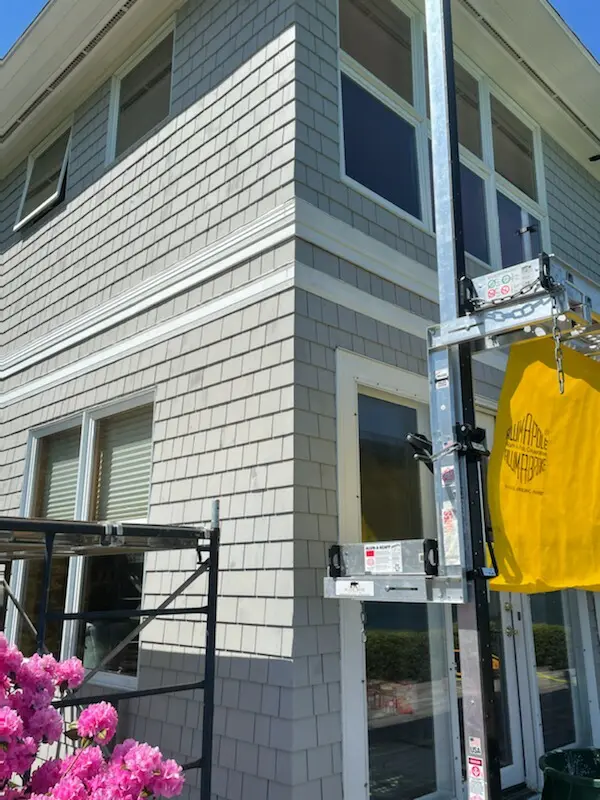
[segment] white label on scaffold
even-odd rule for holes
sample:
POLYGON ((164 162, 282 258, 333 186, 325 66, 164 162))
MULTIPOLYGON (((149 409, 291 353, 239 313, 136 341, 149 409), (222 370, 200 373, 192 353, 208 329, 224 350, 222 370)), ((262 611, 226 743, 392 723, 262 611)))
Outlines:
POLYGON ((378 543, 372 544, 364 545, 364 558, 365 572, 375 575, 390 575, 402 573, 402 550, 400 544, 378 543))
POLYGON ((335 590, 336 596, 343 597, 374 597, 374 583, 371 581, 364 581, 337 579, 335 583, 335 590))
POLYGON ((442 506, 442 525, 445 565, 460 566, 460 548, 458 536, 458 522, 453 503, 449 501, 445 501, 442 506))

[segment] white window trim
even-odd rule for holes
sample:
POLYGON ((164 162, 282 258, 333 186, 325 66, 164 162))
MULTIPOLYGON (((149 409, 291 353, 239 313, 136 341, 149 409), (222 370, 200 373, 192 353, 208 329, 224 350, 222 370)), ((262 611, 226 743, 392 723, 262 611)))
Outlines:
MULTIPOLYGON (((91 507, 91 492, 93 477, 97 425, 100 420, 140 407, 155 403, 155 391, 143 391, 117 401, 107 402, 92 409, 31 430, 29 434, 25 461, 24 482, 20 508, 20 516, 31 516, 34 502, 40 442, 45 437, 76 427, 81 427, 81 435, 74 519, 84 520, 89 519, 91 507)), ((77 613, 81 608, 85 563, 85 557, 70 557, 65 600, 65 613, 77 613)), ((99 672, 90 683, 101 686, 129 689, 137 687, 138 677, 108 672, 99 672)), ((66 659, 76 654, 77 644, 77 621, 66 620, 63 625, 60 658, 66 659)), ((11 590, 22 603, 26 586, 26 561, 16 561, 11 578, 11 590)), ((19 615, 13 603, 8 601, 5 631, 10 641, 16 642, 19 628, 19 615)), ((148 518, 119 521, 146 523, 148 518)))
MULTIPOLYGON (((435 238, 433 227, 433 207, 428 150, 430 134, 430 125, 426 112, 424 41, 425 24, 423 15, 404 0, 391 0, 411 21, 411 43, 413 78, 413 107, 341 49, 339 26, 339 1, 338 6, 338 47, 340 159, 341 182, 435 238), (422 219, 418 219, 346 174, 343 128, 343 111, 341 93, 341 73, 355 81, 407 122, 415 127, 422 219)), ((455 59, 478 83, 482 155, 481 159, 460 145, 460 162, 484 179, 489 257, 489 264, 467 252, 467 256, 486 270, 493 271, 502 268, 498 214, 496 194, 498 190, 539 220, 541 246, 545 251, 550 251, 550 232, 540 126, 459 49, 455 48, 455 59), (520 119, 532 132, 537 202, 495 172, 493 147, 490 98, 492 94, 520 119)), ((524 248, 527 254, 529 245, 524 248)))
POLYGON ((13 227, 13 232, 17 232, 31 222, 38 218, 47 210, 56 204, 63 190, 70 154, 72 139, 73 119, 71 118, 57 128, 29 153, 27 165, 25 182, 15 223, 13 227), (35 161, 41 155, 63 134, 70 129, 70 133, 67 143, 56 190, 53 194, 23 218, 22 213, 26 200, 35 161))
MULTIPOLYGON (((171 17, 168 21, 147 40, 139 49, 134 52, 114 74, 111 81, 107 140, 105 154, 105 166, 112 164, 117 158, 116 151, 118 126, 121 82, 160 42, 170 34, 175 32, 175 17, 171 17)), ((171 76, 169 112, 165 120, 169 118, 172 108, 173 74, 175 40, 174 36, 171 61, 172 67, 171 76)), ((137 147, 137 142, 117 157, 123 157, 137 147)))

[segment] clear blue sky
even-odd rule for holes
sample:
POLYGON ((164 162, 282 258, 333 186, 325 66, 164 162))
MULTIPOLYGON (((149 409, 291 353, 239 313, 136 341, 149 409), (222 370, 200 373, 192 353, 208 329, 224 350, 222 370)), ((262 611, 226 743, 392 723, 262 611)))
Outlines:
MULTIPOLYGON (((600 62, 600 0, 552 0, 553 4, 561 15, 600 62)), ((45 4, 45 0, 0 0, 0 57, 4 56, 18 37, 33 20, 45 4)), ((89 0, 79 0, 79 2, 89 2, 89 0)))

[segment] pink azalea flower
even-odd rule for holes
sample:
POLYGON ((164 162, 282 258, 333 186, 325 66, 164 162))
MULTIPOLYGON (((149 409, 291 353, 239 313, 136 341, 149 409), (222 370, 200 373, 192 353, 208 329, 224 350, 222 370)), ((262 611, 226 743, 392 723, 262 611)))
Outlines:
POLYGON ((0 709, 0 742, 9 743, 14 739, 23 735, 24 728, 22 719, 16 711, 6 706, 0 709))
POLYGON ((118 716, 116 711, 113 706, 105 702, 89 705, 81 714, 77 726, 79 735, 83 738, 92 740, 99 744, 106 744, 115 736, 118 720, 118 716))
POLYGON ((53 787, 51 797, 55 800, 89 800, 89 794, 84 784, 79 778, 71 776, 66 776, 58 783, 53 787))
POLYGON ((59 760, 52 760, 44 763, 32 774, 31 781, 31 787, 34 793, 41 795, 47 794, 55 785, 60 780, 62 762, 59 760))
POLYGON ((184 779, 181 768, 174 760, 169 759, 162 762, 159 770, 159 774, 150 781, 147 786, 154 795, 170 798, 177 796, 181 793, 184 783, 184 779))
POLYGON ((85 673, 82 663, 79 659, 73 657, 57 665, 55 676, 56 682, 61 691, 68 689, 74 689, 79 687, 83 681, 85 673))

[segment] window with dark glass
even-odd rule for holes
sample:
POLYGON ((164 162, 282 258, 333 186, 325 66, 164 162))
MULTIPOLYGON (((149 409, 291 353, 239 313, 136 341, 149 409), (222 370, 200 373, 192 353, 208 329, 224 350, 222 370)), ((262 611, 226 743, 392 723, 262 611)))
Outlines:
POLYGON ((499 174, 530 197, 536 200, 537 196, 534 154, 533 132, 514 114, 492 94, 491 103, 492 127, 495 169, 499 174))
POLYGON ((541 251, 541 225, 539 220, 501 192, 497 192, 497 196, 501 249, 502 266, 510 266, 536 257, 541 251))
POLYGON ((411 29, 410 19, 389 0, 340 0, 340 38, 341 48, 370 72, 399 95, 412 104, 413 100, 411 29))
POLYGON ((37 218, 62 201, 64 197, 71 131, 69 129, 54 140, 49 146, 34 158, 30 168, 18 219, 15 225, 15 230, 23 226, 26 222, 37 218))
POLYGON ((342 74, 342 91, 345 170, 347 175, 416 218, 421 218, 421 209, 417 155, 416 134, 414 127, 350 78, 342 74))
POLYGON ((165 38, 121 80, 119 92, 119 105, 117 129, 116 152, 117 156, 129 148, 168 116, 170 110, 173 34, 171 33, 165 38))

